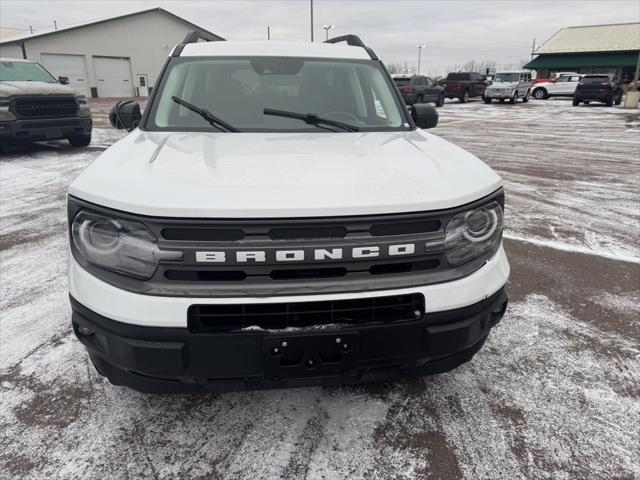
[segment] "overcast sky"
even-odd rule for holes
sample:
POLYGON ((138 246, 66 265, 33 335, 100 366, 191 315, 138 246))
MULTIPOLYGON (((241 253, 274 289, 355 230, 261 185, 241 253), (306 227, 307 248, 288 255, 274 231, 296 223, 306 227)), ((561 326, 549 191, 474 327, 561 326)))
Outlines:
MULTIPOLYGON (((407 61, 410 65, 417 64, 417 44, 426 44, 422 57, 423 71, 442 71, 453 65, 459 65, 471 60, 494 60, 503 65, 529 58, 533 37, 539 45, 562 27, 569 26, 640 21, 640 2, 636 0, 498 0, 444 1, 408 0, 314 0, 315 39, 324 39, 323 24, 337 25, 331 35, 355 33, 374 49, 386 63, 407 61)), ((159 6, 230 40, 247 40, 266 39, 266 27, 270 24, 272 40, 308 41, 310 37, 309 0, 197 0, 175 1, 119 0, 104 1, 98 0, 73 1, 59 0, 0 0, 0 25, 4 27, 27 28, 31 25, 36 31, 50 29, 55 18, 59 27, 89 20, 115 16, 159 6)))

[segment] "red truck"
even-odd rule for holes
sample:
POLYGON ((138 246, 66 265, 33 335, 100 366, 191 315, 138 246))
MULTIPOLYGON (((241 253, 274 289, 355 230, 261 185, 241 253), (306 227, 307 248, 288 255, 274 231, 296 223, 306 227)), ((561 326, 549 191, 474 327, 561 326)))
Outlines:
POLYGON ((466 103, 470 98, 477 97, 482 97, 488 84, 486 77, 479 73, 473 72, 452 72, 447 75, 446 79, 440 80, 440 84, 445 88, 445 96, 448 98, 458 98, 461 103, 466 103))

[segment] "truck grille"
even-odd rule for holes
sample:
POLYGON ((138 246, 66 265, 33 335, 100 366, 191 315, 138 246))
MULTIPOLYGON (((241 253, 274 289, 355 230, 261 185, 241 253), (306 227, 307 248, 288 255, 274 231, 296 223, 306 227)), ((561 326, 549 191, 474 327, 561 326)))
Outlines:
POLYGON ((17 98, 12 101, 10 109, 18 118, 35 118, 68 117, 75 117, 78 113, 78 103, 74 97, 55 97, 43 96, 41 97, 31 97, 17 98))
POLYGON ((303 302, 244 304, 214 305, 192 305, 188 311, 188 328, 195 333, 227 332, 252 327, 268 330, 277 330, 287 328, 301 328, 313 326, 350 325, 360 325, 374 323, 387 323, 420 319, 424 312, 424 298, 422 294, 410 294, 359 299, 303 302))

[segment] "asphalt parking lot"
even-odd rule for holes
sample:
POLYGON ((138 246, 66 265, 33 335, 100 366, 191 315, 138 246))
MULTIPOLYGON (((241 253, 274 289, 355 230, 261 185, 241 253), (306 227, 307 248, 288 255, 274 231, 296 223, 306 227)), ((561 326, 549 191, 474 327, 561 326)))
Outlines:
POLYGON ((93 369, 83 348, 72 334, 67 289, 66 187, 83 168, 123 134, 107 127, 106 115, 112 101, 94 103, 97 127, 91 147, 76 150, 61 141, 0 153, 1 312, 0 345, 0 478, 93 478, 476 479, 640 479, 640 113, 595 105, 572 107, 569 100, 548 100, 516 105, 448 102, 440 110, 440 126, 431 132, 460 145, 487 162, 504 177, 507 200, 505 242, 512 268, 509 309, 477 357, 451 373, 397 383, 192 396, 148 396, 108 384, 93 369))

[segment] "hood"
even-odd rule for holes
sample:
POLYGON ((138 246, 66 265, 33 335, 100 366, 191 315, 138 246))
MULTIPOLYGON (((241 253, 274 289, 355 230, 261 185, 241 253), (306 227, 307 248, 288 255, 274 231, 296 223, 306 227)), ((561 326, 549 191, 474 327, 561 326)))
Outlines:
POLYGON ((18 95, 78 95, 81 94, 67 85, 63 85, 58 83, 53 83, 37 81, 0 81, 0 97, 8 97, 18 95))
POLYGON ((108 149, 81 173, 69 188, 69 194, 97 204, 128 212, 154 216, 228 218, 268 218, 360 215, 435 210, 460 206, 492 193, 501 185, 501 178, 484 163, 469 153, 433 135, 421 132, 295 133, 168 133, 135 130, 108 149))
POLYGON ((488 88, 493 88, 491 87, 500 88, 509 88, 514 87, 519 85, 519 81, 509 82, 498 82, 494 81, 488 88))

